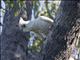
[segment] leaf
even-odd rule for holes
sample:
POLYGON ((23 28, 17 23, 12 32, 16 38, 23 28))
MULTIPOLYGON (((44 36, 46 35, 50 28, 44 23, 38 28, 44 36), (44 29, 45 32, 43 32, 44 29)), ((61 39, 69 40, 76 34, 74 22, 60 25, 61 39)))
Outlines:
POLYGON ((11 7, 15 6, 13 5, 15 4, 11 3, 11 7))
POLYGON ((14 14, 14 16, 18 16, 19 12, 17 10, 14 14))

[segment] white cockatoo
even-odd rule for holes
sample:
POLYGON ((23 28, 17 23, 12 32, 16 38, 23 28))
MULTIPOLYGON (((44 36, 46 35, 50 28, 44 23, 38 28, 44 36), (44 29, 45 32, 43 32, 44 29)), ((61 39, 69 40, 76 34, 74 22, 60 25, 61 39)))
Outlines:
POLYGON ((49 30, 49 29, 53 23, 54 21, 51 19, 47 17, 43 16, 39 16, 39 17, 33 20, 24 21, 22 17, 20 17, 19 23, 19 27, 25 32, 33 31, 34 32, 42 37, 47 35, 45 34, 48 34, 49 30), (42 35, 43 36, 41 36, 41 35, 42 35))

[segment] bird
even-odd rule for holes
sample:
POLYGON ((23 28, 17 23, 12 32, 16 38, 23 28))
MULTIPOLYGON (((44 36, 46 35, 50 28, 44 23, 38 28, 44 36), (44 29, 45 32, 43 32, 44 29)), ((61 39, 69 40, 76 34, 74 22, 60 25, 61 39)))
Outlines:
POLYGON ((49 29, 54 22, 54 20, 45 16, 38 16, 38 17, 32 20, 24 21, 22 17, 20 17, 19 24, 20 29, 24 31, 22 32, 28 32, 33 31, 34 32, 42 38, 48 34, 49 33, 49 29))

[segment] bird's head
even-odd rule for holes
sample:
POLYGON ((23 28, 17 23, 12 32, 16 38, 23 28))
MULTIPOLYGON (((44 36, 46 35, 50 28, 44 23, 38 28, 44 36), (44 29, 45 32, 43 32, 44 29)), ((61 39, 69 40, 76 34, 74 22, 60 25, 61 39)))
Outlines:
POLYGON ((19 24, 20 29, 24 31, 22 32, 29 32, 31 29, 30 24, 31 26, 29 19, 28 21, 24 21, 22 17, 20 17, 19 24))

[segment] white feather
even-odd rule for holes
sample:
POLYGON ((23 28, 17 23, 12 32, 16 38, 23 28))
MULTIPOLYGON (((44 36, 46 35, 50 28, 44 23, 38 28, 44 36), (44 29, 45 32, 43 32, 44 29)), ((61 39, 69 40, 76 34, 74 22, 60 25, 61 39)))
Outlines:
POLYGON ((32 31, 38 34, 41 33, 45 34, 48 33, 49 29, 49 28, 53 23, 54 21, 51 19, 47 17, 43 16, 39 16, 39 17, 33 20, 25 21, 21 18, 20 19, 19 24, 20 28, 22 28, 24 32, 32 31), (20 27, 23 25, 27 26, 23 28, 24 27, 20 27))

